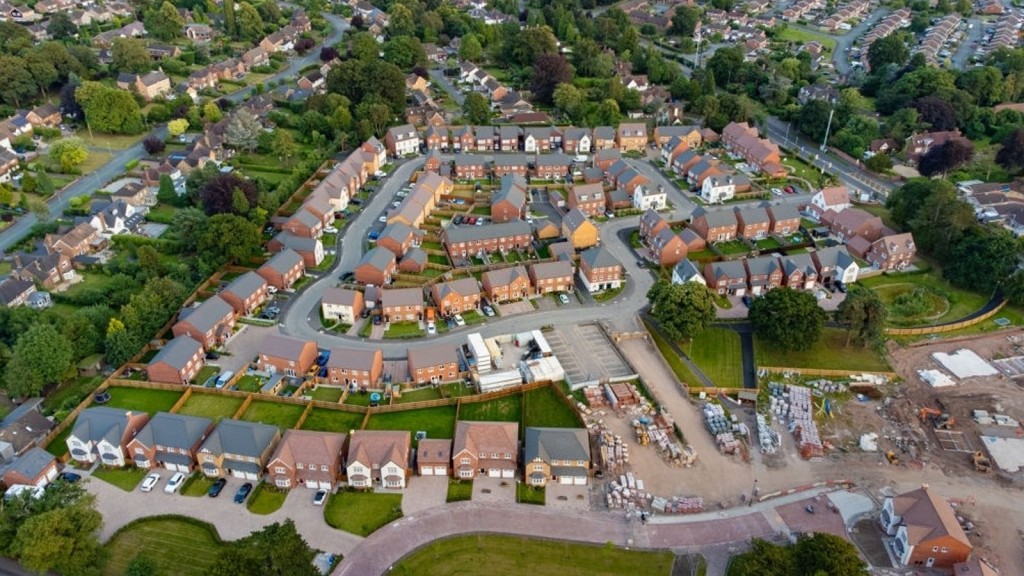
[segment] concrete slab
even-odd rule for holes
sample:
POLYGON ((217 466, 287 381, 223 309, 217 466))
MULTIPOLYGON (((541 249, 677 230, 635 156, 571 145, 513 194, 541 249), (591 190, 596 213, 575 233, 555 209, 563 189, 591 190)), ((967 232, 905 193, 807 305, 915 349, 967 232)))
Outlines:
POLYGON ((545 490, 546 506, 550 508, 565 509, 581 511, 589 510, 589 486, 582 486, 554 484, 548 484, 545 490))
POLYGON ((828 494, 828 499, 835 505, 843 519, 844 523, 849 524, 865 514, 869 513, 874 509, 875 505, 871 498, 861 493, 846 491, 841 491, 828 494))
POLYGON ((990 455, 998 467, 1004 471, 1014 473, 1020 471, 1024 466, 1024 439, 1012 438, 1002 438, 991 436, 980 436, 981 440, 990 455))
POLYGON ((510 302, 497 305, 498 311, 501 317, 505 317, 524 313, 533 312, 535 309, 532 303, 526 300, 515 302, 510 302))

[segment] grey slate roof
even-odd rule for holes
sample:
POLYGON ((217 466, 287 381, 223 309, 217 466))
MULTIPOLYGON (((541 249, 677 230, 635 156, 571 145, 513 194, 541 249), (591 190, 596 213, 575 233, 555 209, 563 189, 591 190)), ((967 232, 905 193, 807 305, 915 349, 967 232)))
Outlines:
POLYGON ((563 216, 563 224, 571 231, 575 231, 588 220, 586 215, 577 208, 574 208, 563 216))
POLYGON ((772 215, 776 221, 794 219, 799 220, 801 217, 796 206, 792 204, 781 204, 777 205, 771 205, 770 210, 772 215))
POLYGON ((395 221, 388 224, 385 227, 382 231, 378 239, 378 243, 382 238, 390 238, 401 244, 408 238, 410 234, 417 234, 421 236, 424 235, 416 229, 409 226, 402 222, 395 221))
POLYGON ((594 129, 594 139, 611 140, 615 140, 615 131, 612 127, 608 126, 599 126, 594 129))
POLYGON ((404 306, 423 306, 423 292, 422 288, 415 287, 413 288, 395 288, 385 289, 381 291, 381 303, 382 307, 404 306))
POLYGON ((491 203, 495 204, 501 201, 505 200, 520 208, 525 205, 526 199, 525 190, 527 185, 524 178, 518 175, 508 174, 502 177, 500 188, 492 196, 491 203))
POLYGON ((729 226, 736 226, 737 223, 735 214, 730 210, 725 210, 707 211, 699 207, 693 214, 691 222, 696 220, 703 215, 709 228, 715 228, 729 226))
POLYGON ((23 293, 30 288, 34 287, 33 283, 28 281, 23 280, 16 278, 10 277, 0 283, 0 304, 7 305, 12 302, 23 293))
POLYGON ((506 154, 508 155, 495 156, 494 163, 495 167, 518 166, 527 166, 529 163, 528 158, 523 154, 506 154))
POLYGON ((795 271, 799 270, 806 275, 809 273, 817 274, 817 270, 810 255, 805 253, 790 255, 783 257, 784 272, 788 275, 795 271))
POLYGON ((208 418, 179 414, 165 413, 161 412, 154 415, 146 426, 134 437, 145 446, 150 447, 158 446, 183 449, 191 449, 206 433, 213 421, 208 418))
POLYGON ((427 263, 428 257, 426 253, 419 247, 413 247, 408 250, 401 260, 402 262, 411 261, 422 265, 427 263))
POLYGON ((523 235, 530 235, 531 231, 529 224, 521 220, 514 220, 509 222, 492 224, 481 226, 455 226, 445 229, 445 236, 450 243, 456 243, 494 238, 511 237, 523 235))
POLYGON ((224 292, 234 294, 244 301, 247 298, 262 289, 267 285, 266 280, 256 273, 252 271, 248 271, 235 279, 225 288, 224 292))
POLYGON ((20 456, 11 463, 7 470, 18 472, 29 479, 34 478, 54 462, 55 458, 53 455, 42 449, 37 447, 33 447, 20 456))
POLYGON ((43 401, 43 398, 30 398, 6 415, 0 422, 0 430, 14 424, 34 411, 38 413, 39 408, 43 401))
POLYGON ((571 262, 563 260, 557 260, 557 261, 536 263, 531 266, 535 280, 570 277, 573 271, 571 262))
POLYGON ((289 248, 282 251, 275 255, 262 266, 274 270, 280 273, 284 274, 290 271, 297 265, 303 262, 301 255, 289 248))
POLYGON ((510 284, 515 280, 519 278, 528 278, 528 274, 526 268, 520 265, 488 271, 482 275, 482 279, 489 280, 491 286, 505 286, 510 284))
POLYGON ((501 125, 498 129, 499 135, 502 140, 514 139, 518 138, 520 134, 520 128, 515 125, 501 125))
POLYGON ((163 362, 179 370, 185 367, 198 351, 202 351, 202 345, 191 337, 183 334, 172 339, 164 345, 148 364, 151 366, 158 363, 163 362))
POLYGON ((554 460, 590 460, 590 446, 588 434, 585 429, 569 428, 550 428, 528 427, 525 432, 524 453, 524 462, 530 462, 537 459, 547 462, 554 460))
POLYGON ((755 258, 750 258, 746 260, 747 267, 751 276, 758 275, 769 275, 775 270, 782 270, 778 260, 776 256, 762 256, 755 258))
POLYGON ((439 298, 443 298, 451 293, 459 296, 478 294, 480 290, 478 282, 475 278, 463 278, 447 282, 443 282, 435 285, 437 292, 439 298))
POLYGON ((676 265, 674 271, 676 276, 683 279, 687 279, 695 277, 703 277, 697 266, 691 261, 685 258, 676 265))
POLYGON ((128 420, 128 414, 135 415, 142 413, 109 407, 91 407, 82 411, 78 417, 72 429, 72 436, 86 442, 92 441, 97 442, 105 440, 114 445, 119 445, 125 431, 128 420))
POLYGON ((617 259, 603 246, 589 248, 581 253, 581 259, 587 262, 588 267, 592 269, 599 268, 610 267, 619 265, 617 259))
MULTIPOLYGON (((233 314, 233 308, 228 303, 218 296, 213 296, 205 301, 197 307, 193 309, 185 309, 189 311, 184 317, 196 330, 203 334, 216 326, 223 318, 229 314, 233 314)), ((183 318, 179 314, 179 322, 183 318)))
POLYGON ((395 262, 395 255, 390 251, 383 248, 375 247, 366 253, 361 259, 357 266, 362 266, 368 264, 378 270, 386 270, 391 264, 395 262))
POLYGON ((553 154, 537 154, 535 161, 535 167, 548 166, 552 166, 556 167, 567 166, 572 162, 567 155, 559 153, 555 153, 553 154))
MULTIPOLYGON (((213 430, 202 446, 201 450, 214 454, 229 454, 252 457, 259 457, 273 440, 278 431, 277 427, 265 424, 225 419, 213 430)), ((233 467, 225 461, 224 467, 232 469, 242 469, 233 467)))
POLYGON ((286 231, 282 231, 273 238, 282 244, 282 246, 292 250, 315 251, 316 246, 320 241, 317 239, 303 237, 292 234, 286 231))
POLYGON ((744 224, 747 225, 765 223, 769 223, 769 218, 767 212, 762 208, 757 207, 753 208, 749 208, 736 211, 743 219, 744 224))
POLYGON ((838 265, 845 266, 854 261, 848 252, 846 246, 835 246, 821 249, 814 252, 814 257, 822 268, 834 268, 838 265))
POLYGON ((742 279, 746 279, 747 274, 742 260, 735 260, 733 261, 722 261, 709 264, 712 270, 712 274, 715 278, 742 279))
POLYGON ((267 355, 272 357, 283 358, 291 360, 299 360, 303 350, 309 341, 276 334, 268 334, 262 341, 258 349, 259 354, 267 355))
POLYGON ((327 363, 327 368, 343 368, 353 370, 361 370, 369 372, 372 368, 376 357, 377 350, 369 350, 342 348, 330 348, 331 353, 327 363))

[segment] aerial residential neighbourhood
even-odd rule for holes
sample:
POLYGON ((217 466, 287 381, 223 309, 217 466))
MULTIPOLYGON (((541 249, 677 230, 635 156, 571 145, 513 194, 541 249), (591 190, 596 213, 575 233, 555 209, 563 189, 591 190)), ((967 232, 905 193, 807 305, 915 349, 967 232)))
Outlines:
POLYGON ((1024 574, 1024 258, 1024 10, 1005 0, 912 3, 874 0, 509 2, 505 0, 222 2, 40 0, 0 9, 0 572, 7 574, 198 575, 699 574, 737 576, 856 574, 979 576, 1024 574))

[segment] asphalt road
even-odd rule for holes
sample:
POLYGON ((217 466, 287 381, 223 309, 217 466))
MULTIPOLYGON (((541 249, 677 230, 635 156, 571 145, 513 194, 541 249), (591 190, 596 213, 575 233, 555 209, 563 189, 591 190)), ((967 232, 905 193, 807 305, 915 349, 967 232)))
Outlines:
MULTIPOLYGON (((83 195, 90 195, 124 172, 125 165, 134 160, 139 160, 147 156, 143 147, 140 143, 117 152, 111 160, 93 172, 80 178, 58 193, 54 194, 47 202, 50 216, 61 215, 67 207, 71 198, 83 195)), ((0 256, 21 240, 39 220, 35 214, 26 214, 0 233, 0 256)), ((296 77, 301 69, 318 61, 320 49, 314 48, 304 56, 291 59, 287 68, 268 78, 267 83, 296 77)), ((325 40, 325 45, 332 45, 340 41, 344 32, 349 26, 345 20, 336 15, 324 13, 324 17, 331 23, 332 32, 325 40)), ((225 97, 229 100, 237 104, 256 89, 252 86, 247 86, 225 97)), ((166 125, 159 125, 152 133, 162 139, 167 139, 166 125)))
POLYGON ((981 47, 981 40, 984 34, 984 29, 987 23, 979 18, 970 18, 966 21, 973 26, 967 30, 966 35, 962 40, 952 58, 953 66, 957 69, 964 69, 969 62, 969 58, 981 47))
POLYGON ((442 69, 436 68, 430 68, 429 73, 432 81, 437 83, 446 91, 450 94, 450 96, 457 105, 461 107, 465 100, 465 96, 462 91, 452 84, 448 77, 445 76, 442 69))

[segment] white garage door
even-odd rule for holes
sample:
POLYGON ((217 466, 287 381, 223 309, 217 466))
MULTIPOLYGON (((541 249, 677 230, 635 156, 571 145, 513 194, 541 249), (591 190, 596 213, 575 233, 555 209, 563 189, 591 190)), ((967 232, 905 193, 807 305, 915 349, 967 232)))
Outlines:
POLYGON ((583 476, 576 476, 578 477, 574 477, 574 482, 572 482, 576 485, 586 485, 587 483, 587 477, 583 476))
POLYGON ((421 467, 420 472, 421 476, 430 476, 434 475, 434 468, 431 466, 425 466, 421 467))
POLYGON ((232 470, 232 476, 236 478, 245 478, 246 474, 244 472, 236 470, 232 470))
POLYGON ((327 490, 331 490, 332 488, 332 483, 328 481, 322 481, 317 484, 317 485, 319 489, 327 490))
POLYGON ((514 476, 515 471, 512 469, 506 469, 502 471, 502 477, 505 478, 513 478, 514 476))
POLYGON ((447 468, 444 466, 435 466, 433 472, 434 475, 438 475, 443 476, 447 475, 447 468))
POLYGON ((320 485, 319 482, 310 480, 312 481, 306 481, 305 486, 309 489, 316 490, 320 489, 320 485))
POLYGON ((501 470, 497 469, 489 469, 487 473, 488 477, 492 477, 497 478, 501 476, 501 470))
POLYGON ((569 476, 563 476, 559 477, 559 484, 568 485, 574 484, 573 483, 573 477, 569 476))

